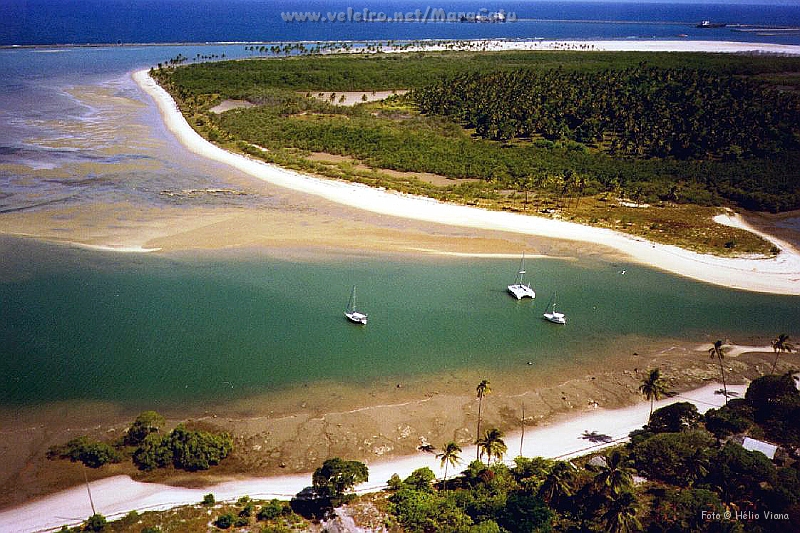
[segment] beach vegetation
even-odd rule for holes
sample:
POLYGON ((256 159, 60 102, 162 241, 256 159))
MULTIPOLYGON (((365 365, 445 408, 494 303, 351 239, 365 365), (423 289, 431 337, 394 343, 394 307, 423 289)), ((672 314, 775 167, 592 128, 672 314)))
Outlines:
POLYGON ((785 352, 790 353, 793 351, 794 347, 789 341, 789 335, 783 333, 770 342, 775 354, 775 359, 771 371, 774 375, 780 355, 785 352))
POLYGON ((126 445, 133 446, 137 446, 143 442, 147 436, 153 433, 157 433, 164 426, 166 422, 163 416, 154 411, 145 411, 140 414, 129 428, 124 439, 126 445))
POLYGON ((86 466, 93 468, 98 468, 106 464, 113 463, 119 463, 122 459, 122 455, 109 443, 93 440, 86 436, 80 436, 69 441, 63 445, 56 445, 49 448, 46 455, 48 459, 68 459, 73 462, 81 462, 86 466))
MULTIPOLYGON (((476 395, 479 402, 478 416, 477 425, 476 435, 476 439, 480 439, 481 435, 482 409, 482 404, 484 397, 492 392, 489 381, 484 379, 477 385, 476 390, 476 395)), ((480 448, 477 452, 479 459, 480 457, 480 448)))
POLYGON ((335 506, 348 500, 350 491, 358 484, 368 481, 369 475, 367 466, 359 461, 344 460, 337 457, 325 461, 322 466, 316 469, 312 476, 312 489, 315 497, 326 501, 335 506))
POLYGON ((507 447, 502 438, 503 434, 500 430, 493 428, 486 431, 486 432, 482 437, 478 439, 477 444, 479 452, 479 458, 486 456, 487 465, 491 463, 493 457, 496 461, 500 461, 507 451, 507 447))
POLYGON ((89 517, 84 525, 84 531, 97 532, 104 531, 108 523, 107 519, 101 514, 96 513, 89 517))
POLYGON ((712 346, 708 351, 712 359, 716 359, 719 365, 723 387, 723 393, 725 402, 727 405, 728 399, 728 395, 723 362, 727 350, 722 340, 716 340, 712 346))
POLYGON ((441 453, 437 454, 436 457, 441 460, 441 466, 445 468, 444 478, 443 482, 446 483, 447 479, 447 471, 449 466, 455 467, 460 461, 460 454, 462 451, 461 447, 456 442, 452 441, 444 445, 441 453))
POLYGON ((50 446, 45 457, 52 460, 68 459, 74 462, 79 461, 92 468, 98 468, 104 465, 130 459, 137 468, 144 471, 170 467, 190 471, 206 470, 226 458, 233 449, 233 439, 230 434, 223 432, 219 433, 188 428, 180 423, 170 434, 162 435, 157 430, 163 423, 163 417, 152 411, 141 414, 130 428, 125 437, 114 442, 96 441, 86 436, 77 437, 62 445, 50 446))
POLYGON ((689 402, 676 402, 656 410, 650 415, 649 421, 646 427, 650 431, 654 433, 673 433, 697 429, 702 423, 702 416, 699 414, 695 405, 689 402))
POLYGON ((647 376, 642 382, 638 390, 644 395, 646 399, 650 401, 650 416, 652 417, 653 413, 654 401, 658 400, 663 395, 667 393, 667 388, 660 373, 660 369, 657 368, 650 370, 647 376))
POLYGON ((196 64, 154 70, 152 74, 172 94, 190 123, 203 135, 228 149, 301 171, 464 204, 560 218, 607 227, 662 242, 724 255, 777 253, 769 243, 743 230, 718 226, 711 220, 723 205, 752 210, 783 211, 800 207, 797 167, 800 162, 800 95, 781 89, 778 76, 800 72, 800 59, 697 54, 544 52, 423 52, 414 54, 319 56, 196 64), (397 94, 383 101, 338 105, 343 91, 377 91, 396 90, 397 94), (225 99, 247 100, 257 106, 216 114, 208 110, 225 99))

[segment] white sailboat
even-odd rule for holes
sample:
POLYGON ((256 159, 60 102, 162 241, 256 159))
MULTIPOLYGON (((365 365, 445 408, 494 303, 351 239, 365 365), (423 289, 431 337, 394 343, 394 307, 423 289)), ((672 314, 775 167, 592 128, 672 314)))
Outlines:
POLYGON ((545 319, 551 322, 562 325, 566 323, 566 318, 564 314, 556 311, 556 297, 555 292, 551 301, 552 306, 548 305, 551 310, 550 312, 545 312, 543 315, 545 319))
POLYGON ((367 315, 356 310, 356 289, 355 284, 352 288, 350 297, 345 313, 345 315, 351 322, 363 325, 366 325, 368 319, 367 315))
POLYGON ((531 298, 535 298, 535 292, 531 287, 529 283, 527 284, 524 283, 524 276, 526 272, 524 267, 525 255, 523 253, 519 269, 513 284, 507 287, 509 293, 519 300, 526 297, 531 298))

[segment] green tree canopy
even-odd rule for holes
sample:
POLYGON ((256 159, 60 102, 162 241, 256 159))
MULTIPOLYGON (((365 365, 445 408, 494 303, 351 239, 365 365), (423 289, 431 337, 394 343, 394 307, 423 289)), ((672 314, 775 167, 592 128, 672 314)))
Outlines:
POLYGON ((147 436, 152 433, 157 433, 164 425, 166 421, 163 416, 154 411, 145 411, 140 414, 129 428, 125 437, 125 442, 127 445, 136 446, 142 443, 147 436))
POLYGON ((657 433, 678 432, 697 428, 700 424, 703 417, 699 414, 695 405, 689 402, 677 402, 656 410, 651 415, 646 428, 653 432, 657 433))
POLYGON ((340 499, 358 484, 369 480, 368 468, 364 463, 357 461, 347 461, 337 457, 326 460, 321 467, 317 468, 312 477, 312 486, 316 497, 333 501, 340 499))

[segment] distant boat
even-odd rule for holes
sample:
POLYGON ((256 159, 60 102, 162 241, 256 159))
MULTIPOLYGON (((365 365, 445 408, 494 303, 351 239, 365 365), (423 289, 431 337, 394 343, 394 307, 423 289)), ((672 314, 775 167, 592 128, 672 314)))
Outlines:
POLYGON ((368 319, 367 315, 356 310, 356 288, 355 284, 352 288, 350 297, 345 313, 345 315, 351 322, 363 325, 366 325, 368 319))
POLYGON ((566 323, 566 319, 564 314, 556 311, 556 297, 555 292, 551 301, 552 305, 548 305, 552 312, 545 312, 543 315, 545 319, 551 322, 562 325, 566 323))
POLYGON ((513 284, 507 287, 509 293, 519 300, 526 297, 531 298, 535 298, 535 291, 531 288, 530 284, 525 284, 524 281, 525 269, 524 265, 525 257, 523 253, 519 269, 513 284))
POLYGON ((707 20, 703 20, 703 21, 695 26, 698 28, 722 28, 726 26, 728 24, 722 23, 712 23, 711 21, 707 20))

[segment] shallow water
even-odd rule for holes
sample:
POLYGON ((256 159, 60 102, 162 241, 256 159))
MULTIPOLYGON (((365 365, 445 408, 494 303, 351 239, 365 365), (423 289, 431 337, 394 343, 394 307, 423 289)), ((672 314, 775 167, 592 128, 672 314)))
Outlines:
POLYGON ((387 261, 381 256, 342 257, 327 262, 287 261, 260 256, 242 259, 171 256, 119 256, 3 238, 0 253, 13 261, 10 270, 27 272, 0 284, 0 404, 22 406, 77 399, 117 402, 123 406, 194 405, 209 401, 226 401, 321 381, 368 384, 378 380, 465 371, 506 372, 526 363, 543 368, 566 361, 579 364, 607 351, 618 337, 702 339, 706 334, 721 338, 776 334, 797 325, 798 298, 743 293, 697 283, 633 265, 541 259, 527 261, 538 299, 518 302, 505 293, 518 265, 515 260, 413 259, 387 261), (368 327, 349 324, 342 313, 352 284, 358 284, 360 308, 371 316, 368 327), (554 291, 569 323, 564 328, 544 321, 541 314, 554 291))

